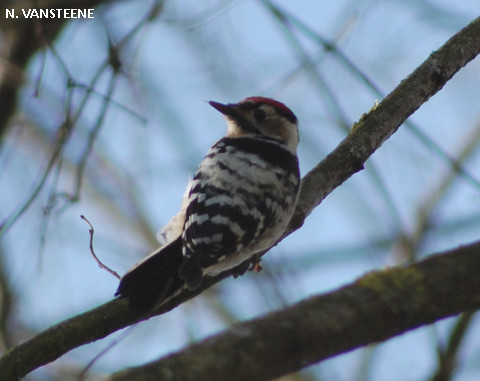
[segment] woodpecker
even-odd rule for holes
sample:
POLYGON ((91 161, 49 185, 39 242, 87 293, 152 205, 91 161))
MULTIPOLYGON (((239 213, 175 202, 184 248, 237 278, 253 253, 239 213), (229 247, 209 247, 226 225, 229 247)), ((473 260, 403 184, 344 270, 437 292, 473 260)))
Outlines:
POLYGON ((226 104, 210 101, 210 105, 223 114, 227 123, 227 134, 212 146, 200 164, 185 192, 180 210, 158 234, 161 246, 129 270, 122 278, 115 295, 129 298, 130 309, 146 312, 157 307, 186 288, 193 290, 200 286, 204 277, 212 277, 231 269, 246 269, 252 263, 258 263, 258 254, 274 245, 282 236, 295 210, 300 182, 299 166, 296 152, 299 141, 297 117, 285 104, 269 98, 257 96, 247 98, 235 104, 226 104))

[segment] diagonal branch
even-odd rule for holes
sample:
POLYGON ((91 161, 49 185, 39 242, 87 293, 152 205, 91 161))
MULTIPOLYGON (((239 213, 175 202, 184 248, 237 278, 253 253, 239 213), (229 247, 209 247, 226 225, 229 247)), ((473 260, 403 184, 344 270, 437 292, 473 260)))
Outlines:
MULTIPOLYGON (((304 220, 324 198, 347 179, 363 168, 363 164, 400 126, 405 120, 433 95, 440 90, 449 79, 480 52, 480 17, 450 39, 447 43, 434 53, 379 104, 374 107, 355 124, 349 136, 340 143, 338 147, 305 176, 302 182, 300 198, 295 215, 285 235, 289 234, 302 226, 304 220)), ((0 361, 0 372, 3 380, 16 380, 38 367, 53 361, 71 349, 102 338, 117 330, 134 323, 168 311, 197 295, 222 279, 231 275, 230 271, 213 278, 206 278, 201 287, 193 291, 186 291, 171 300, 153 314, 140 316, 128 310, 126 300, 114 300, 92 310, 60 323, 8 352, 0 361)), ((435 317, 431 315, 428 321, 433 321, 435 317)), ((446 316, 439 314, 436 318, 446 316)))
POLYGON ((113 375, 111 381, 143 381, 155 379, 192 381, 208 379, 238 381, 243 380, 258 381, 274 379, 335 355, 349 351, 361 346, 378 342, 445 317, 480 308, 480 280, 477 275, 480 270, 480 242, 445 253, 434 255, 419 263, 404 267, 398 267, 369 273, 351 284, 329 293, 311 297, 287 308, 250 321, 238 324, 226 331, 185 348, 178 352, 161 359, 139 367, 131 368, 113 375))
POLYGON ((303 178, 300 200, 291 228, 293 230, 299 227, 305 218, 330 192, 363 167, 363 163, 401 126, 404 121, 432 96, 437 93, 454 74, 480 53, 480 18, 477 18, 450 39, 438 50, 432 53, 429 58, 395 88, 392 92, 369 112, 363 115, 359 122, 355 124, 349 136, 341 142, 338 147, 303 178))

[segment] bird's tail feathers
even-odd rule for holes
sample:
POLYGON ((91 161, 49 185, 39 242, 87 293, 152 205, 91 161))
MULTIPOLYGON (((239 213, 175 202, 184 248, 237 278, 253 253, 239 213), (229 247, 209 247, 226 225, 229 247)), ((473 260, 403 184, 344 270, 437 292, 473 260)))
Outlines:
POLYGON ((127 297, 130 299, 130 308, 141 312, 145 312, 152 308, 181 289, 186 282, 178 276, 178 270, 182 263, 182 250, 181 237, 179 237, 167 245, 161 248, 158 252, 151 255, 123 276, 115 294, 116 296, 127 297))

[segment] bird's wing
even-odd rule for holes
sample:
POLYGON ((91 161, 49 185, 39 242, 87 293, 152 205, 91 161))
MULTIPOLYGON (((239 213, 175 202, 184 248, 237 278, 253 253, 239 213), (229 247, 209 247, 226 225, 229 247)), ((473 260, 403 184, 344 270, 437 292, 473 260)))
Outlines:
POLYGON ((170 219, 168 223, 159 230, 156 236, 161 248, 174 240, 179 237, 182 233, 184 223, 186 214, 186 210, 188 203, 188 196, 190 189, 192 181, 190 180, 185 190, 184 194, 182 198, 181 206, 179 212, 175 216, 170 219))

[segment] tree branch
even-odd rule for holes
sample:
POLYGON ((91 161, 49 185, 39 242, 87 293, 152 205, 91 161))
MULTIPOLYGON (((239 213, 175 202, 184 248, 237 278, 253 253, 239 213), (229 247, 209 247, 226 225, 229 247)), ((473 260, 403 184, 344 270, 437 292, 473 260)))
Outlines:
POLYGON ((432 96, 442 88, 454 74, 480 53, 480 16, 447 41, 440 49, 436 51, 413 72, 396 87, 393 91, 369 112, 363 115, 353 127, 350 135, 339 144, 336 149, 308 173, 303 180, 299 203, 290 228, 292 232, 300 227, 303 221, 320 202, 332 191, 355 173, 362 169, 363 164, 402 124, 413 113, 432 96))
MULTIPOLYGON (((348 178, 363 168, 363 164, 384 141, 390 137, 409 116, 439 90, 457 72, 480 52, 480 17, 450 39, 444 46, 434 53, 379 104, 361 118, 355 125, 348 137, 330 154, 303 178, 299 202, 295 214, 285 236, 302 226, 304 220, 325 197, 348 178)), ((3 380, 16 380, 31 371, 56 359, 73 348, 100 339, 117 330, 131 324, 168 311, 232 274, 228 272, 213 278, 206 278, 201 287, 194 291, 186 291, 171 300, 154 313, 141 316, 129 311, 126 300, 113 300, 97 308, 60 323, 8 352, 0 361, 0 372, 3 380)), ((423 324, 445 316, 438 311, 438 315, 431 314, 416 325, 423 324)), ((344 310, 353 301, 342 291, 349 303, 341 306, 344 310)), ((465 279, 459 278, 452 285, 458 286, 465 279)), ((381 324, 377 318, 373 325, 381 324)), ((458 299, 458 295, 451 302, 455 303, 458 299)), ((445 281, 443 287, 451 285, 445 281)), ((455 266, 461 266, 456 260, 455 266)), ((384 337, 375 337, 375 341, 384 337)))
POLYGON ((425 324, 466 311, 480 309, 480 242, 445 253, 432 256, 422 262, 405 267, 396 267, 382 271, 371 272, 349 285, 327 294, 314 296, 284 309, 250 321, 235 325, 230 329, 164 358, 139 367, 128 369, 112 376, 111 381, 143 381, 155 379, 167 380, 246 380, 257 381, 274 379, 335 355, 346 352, 361 346, 384 340, 425 324))

